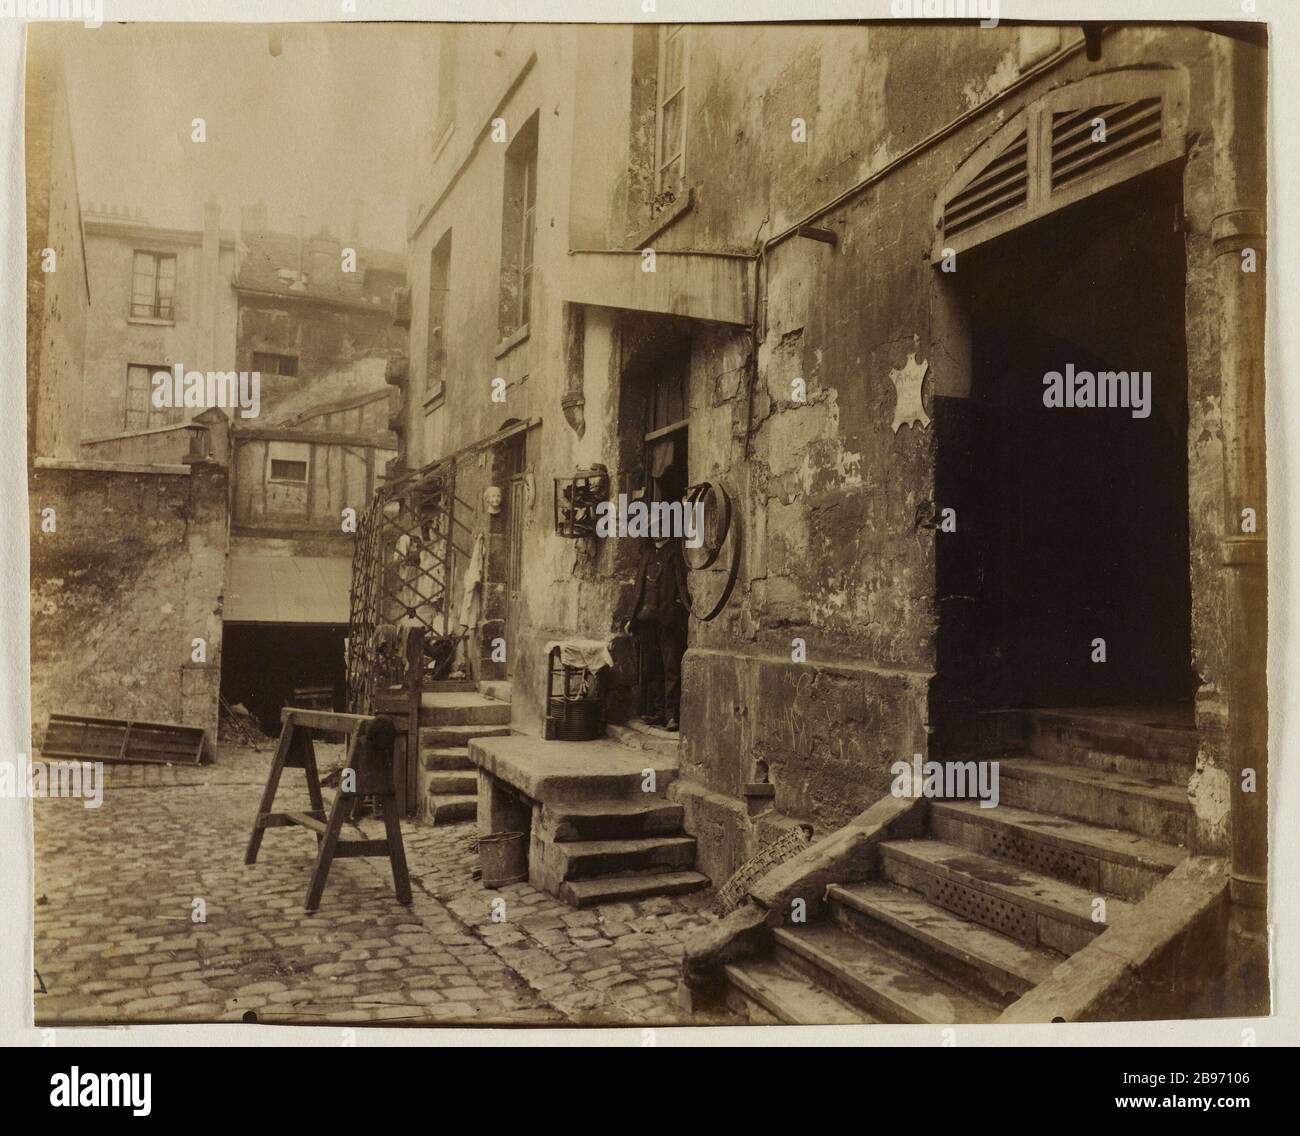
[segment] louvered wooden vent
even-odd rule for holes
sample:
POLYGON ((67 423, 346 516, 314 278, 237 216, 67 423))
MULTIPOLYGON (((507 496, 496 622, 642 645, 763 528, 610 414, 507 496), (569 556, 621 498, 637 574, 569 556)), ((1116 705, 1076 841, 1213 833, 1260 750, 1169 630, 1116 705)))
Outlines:
POLYGON ((933 260, 943 260, 948 253, 971 248, 1185 154, 1188 84, 1186 72, 1172 68, 1115 71, 1098 74, 1052 90, 1023 108, 990 136, 956 169, 935 201, 933 260))
POLYGON ((1052 114, 1051 169, 1052 188, 1056 189, 1124 157, 1161 142, 1162 133, 1162 101, 1158 96, 1128 102, 1103 104, 1081 111, 1063 111, 1052 114))
POLYGON ((944 211, 943 230, 948 238, 1024 204, 1028 195, 1028 144, 1026 132, 1022 130, 1005 151, 965 188, 949 201, 944 211))

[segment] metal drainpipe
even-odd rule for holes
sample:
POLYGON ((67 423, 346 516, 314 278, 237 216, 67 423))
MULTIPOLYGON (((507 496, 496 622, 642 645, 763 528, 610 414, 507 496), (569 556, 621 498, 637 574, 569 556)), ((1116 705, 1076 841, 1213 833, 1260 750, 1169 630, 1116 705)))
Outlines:
POLYGON ((1212 235, 1220 318, 1219 358, 1224 466, 1224 530, 1222 548, 1226 587, 1228 748, 1231 843, 1231 990, 1256 1007, 1267 997, 1268 735, 1267 694, 1267 568, 1264 368, 1266 301, 1266 62, 1264 49, 1221 36, 1216 43, 1217 119, 1215 129, 1215 215, 1212 235), (1257 532, 1242 532, 1242 511, 1255 510, 1257 532), (1256 272, 1243 272, 1242 251, 1255 249, 1256 272), (1255 792, 1242 791, 1243 773, 1254 770, 1255 792))

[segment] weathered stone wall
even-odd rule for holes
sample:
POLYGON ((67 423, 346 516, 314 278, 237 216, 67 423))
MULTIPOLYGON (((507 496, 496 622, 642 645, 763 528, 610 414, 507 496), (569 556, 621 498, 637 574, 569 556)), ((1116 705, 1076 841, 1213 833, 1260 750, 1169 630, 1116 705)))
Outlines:
POLYGON ((34 29, 28 45, 24 132, 27 179, 27 354, 29 454, 69 459, 76 456, 82 410, 82 372, 90 300, 66 88, 60 55, 47 29, 34 29), (47 261, 47 248, 53 252, 53 261, 47 261))
POLYGON ((227 547, 227 470, 214 462, 193 465, 188 474, 141 467, 100 468, 85 463, 69 468, 36 467, 31 479, 31 646, 33 734, 38 743, 52 711, 186 724, 206 728, 215 738, 220 670, 222 597, 227 547), (206 639, 206 663, 193 661, 193 639, 206 639), (56 532, 42 532, 43 510, 55 509, 56 532))
MULTIPOLYGON (((1131 27, 1108 32, 1101 62, 1087 61, 1077 29, 957 28, 920 35, 907 24, 885 27, 691 27, 686 176, 692 199, 645 239, 658 252, 757 253, 765 241, 854 190, 813 222, 834 234, 834 245, 793 236, 765 250, 755 267, 760 295, 758 328, 691 326, 690 479, 720 478, 735 499, 744 548, 736 593, 714 624, 692 623, 684 686, 682 795, 707 873, 722 878, 751 851, 757 834, 744 786, 770 779, 778 812, 811 822, 820 833, 848 820, 889 790, 889 765, 933 744, 936 658, 935 394, 962 399, 970 390, 970 335, 964 311, 931 265, 935 199, 962 161, 1033 98, 1090 75, 1129 68, 1180 67, 1189 74, 1189 149, 1185 175, 1190 491, 1194 665, 1202 681, 1203 838, 1222 841, 1223 593, 1218 548, 1222 494, 1215 305, 1208 247, 1212 192, 1217 86, 1205 31, 1131 27), (901 398, 921 403, 911 420, 896 421, 901 398), (1037 75, 1031 70, 1061 46, 1069 52, 1037 75), (794 118, 803 119, 807 141, 793 141, 794 118), (807 660, 791 658, 802 639, 807 660)), ((561 634, 609 635, 626 614, 631 565, 611 542, 566 542, 552 532, 551 479, 604 461, 619 492, 629 318, 612 308, 586 307, 581 353, 565 350, 565 298, 574 282, 571 249, 641 247, 634 196, 644 188, 644 96, 632 71, 638 50, 632 29, 472 29, 464 39, 455 134, 432 165, 437 206, 417 234, 413 255, 412 375, 422 374, 431 248, 453 231, 446 398, 439 406, 408 398, 410 465, 420 465, 517 419, 542 420, 528 453, 537 496, 525 526, 524 615, 515 654, 515 724, 534 727, 541 716, 543 643, 561 634), (539 108, 539 178, 533 312, 527 340, 499 344, 496 320, 504 149, 488 136, 494 116, 515 129, 539 108), (567 421, 560 397, 581 390, 583 434, 567 421), (506 378, 506 403, 491 401, 492 378, 506 378)), ((694 580, 703 598, 717 594, 718 568, 694 580)))
MULTIPOLYGON (((693 625, 686 690, 684 775, 701 783, 700 810, 718 811, 716 792, 736 799, 732 821, 746 829, 743 782, 772 779, 778 811, 812 821, 820 831, 845 821, 889 788, 889 765, 912 752, 926 752, 935 724, 929 700, 934 668, 934 463, 934 424, 893 425, 897 394, 889 375, 913 357, 929 366, 922 392, 929 417, 935 391, 960 396, 968 387, 968 335, 928 260, 934 198, 964 157, 1029 100, 1091 73, 1130 66, 1173 65, 1189 70, 1192 145, 1184 180, 1188 267, 1187 315, 1194 666, 1202 680, 1202 844, 1221 844, 1226 808, 1222 769, 1223 594, 1219 550, 1222 474, 1215 417, 1218 400, 1217 335, 1209 250, 1216 87, 1205 33, 1147 29, 1108 36, 1102 64, 1076 55, 815 222, 837 234, 836 249, 796 237, 769 251, 765 335, 758 347, 754 394, 746 396, 745 337, 721 332, 696 334, 691 386, 691 476, 720 476, 739 495, 747 546, 740 588, 716 625, 693 625), (748 463, 736 438, 746 416, 754 422, 748 463), (807 663, 790 661, 793 638, 806 641, 807 663), (793 378, 807 383, 807 404, 791 400, 793 378)), ((871 171, 877 171, 1019 77, 1022 46, 1017 30, 953 29, 949 37, 911 37, 904 27, 845 34, 842 29, 762 29, 753 44, 720 29, 701 29, 692 52, 692 90, 705 92, 688 125, 694 205, 653 242, 657 248, 744 248, 746 235, 777 232, 871 171), (809 144, 790 144, 788 125, 795 115, 807 119, 809 144), (744 195, 710 192, 710 186, 740 185, 744 195)), ((753 844, 729 841, 734 858, 753 844)))

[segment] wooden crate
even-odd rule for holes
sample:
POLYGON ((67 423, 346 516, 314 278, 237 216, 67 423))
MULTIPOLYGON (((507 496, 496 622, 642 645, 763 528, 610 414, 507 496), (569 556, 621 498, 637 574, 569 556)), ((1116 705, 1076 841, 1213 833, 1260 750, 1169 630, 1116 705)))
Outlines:
POLYGON ((209 754, 206 733, 202 728, 171 724, 60 714, 51 714, 42 747, 42 757, 105 762, 201 765, 209 754))

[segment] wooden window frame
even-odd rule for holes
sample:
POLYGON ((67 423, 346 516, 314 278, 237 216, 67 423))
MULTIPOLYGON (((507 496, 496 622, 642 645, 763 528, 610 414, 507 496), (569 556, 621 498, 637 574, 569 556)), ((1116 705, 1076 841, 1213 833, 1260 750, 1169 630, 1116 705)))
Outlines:
POLYGON ((313 447, 310 443, 286 442, 267 442, 265 483, 307 487, 310 483, 312 470, 313 447), (299 463, 304 466, 304 478, 276 477, 273 472, 276 461, 299 463))
POLYGON ((126 432, 139 433, 181 424, 184 420, 184 407, 154 408, 152 403, 153 383, 153 376, 160 372, 171 374, 171 368, 166 365, 152 365, 133 363, 127 363, 123 427, 126 432), (144 426, 131 426, 131 410, 130 404, 132 371, 145 371, 146 378, 145 391, 146 397, 144 426))
POLYGON ((177 255, 173 252, 162 252, 146 249, 133 249, 131 284, 128 309, 131 319, 152 319, 175 322, 175 297, 178 274, 177 255), (147 258, 152 262, 151 275, 151 297, 148 303, 138 303, 136 299, 136 281, 143 276, 138 267, 142 258, 147 258), (161 268, 164 263, 171 263, 171 292, 164 312, 160 283, 163 279, 161 268), (147 307, 147 311, 136 310, 147 307))
POLYGON ((523 203, 517 273, 518 279, 518 311, 516 317, 516 329, 528 326, 530 322, 533 272, 535 259, 535 234, 538 163, 537 147, 535 143, 522 163, 523 187, 523 203))
POLYGON ((655 99, 655 123, 654 192, 656 199, 667 190, 678 194, 686 185, 687 117, 689 97, 689 51, 688 28, 682 24, 664 24, 659 30, 659 39, 655 99), (663 152, 663 131, 666 106, 680 95, 680 143, 675 153, 666 156, 663 152), (665 91, 669 41, 680 37, 681 50, 681 70, 680 85, 670 92, 665 91), (665 186, 663 182, 664 168, 676 159, 681 159, 677 185, 665 186))
POLYGON ((452 229, 448 228, 430 250, 426 324, 424 383, 424 400, 426 404, 444 395, 447 370, 447 346, 445 330, 447 322, 447 306, 450 289, 451 259, 453 252, 452 229))
POLYGON ((536 260, 535 253, 537 200, 539 181, 540 114, 535 111, 515 135, 506 152, 503 173, 501 236, 501 258, 498 307, 499 335, 498 356, 527 336, 531 318, 531 306, 536 260))

